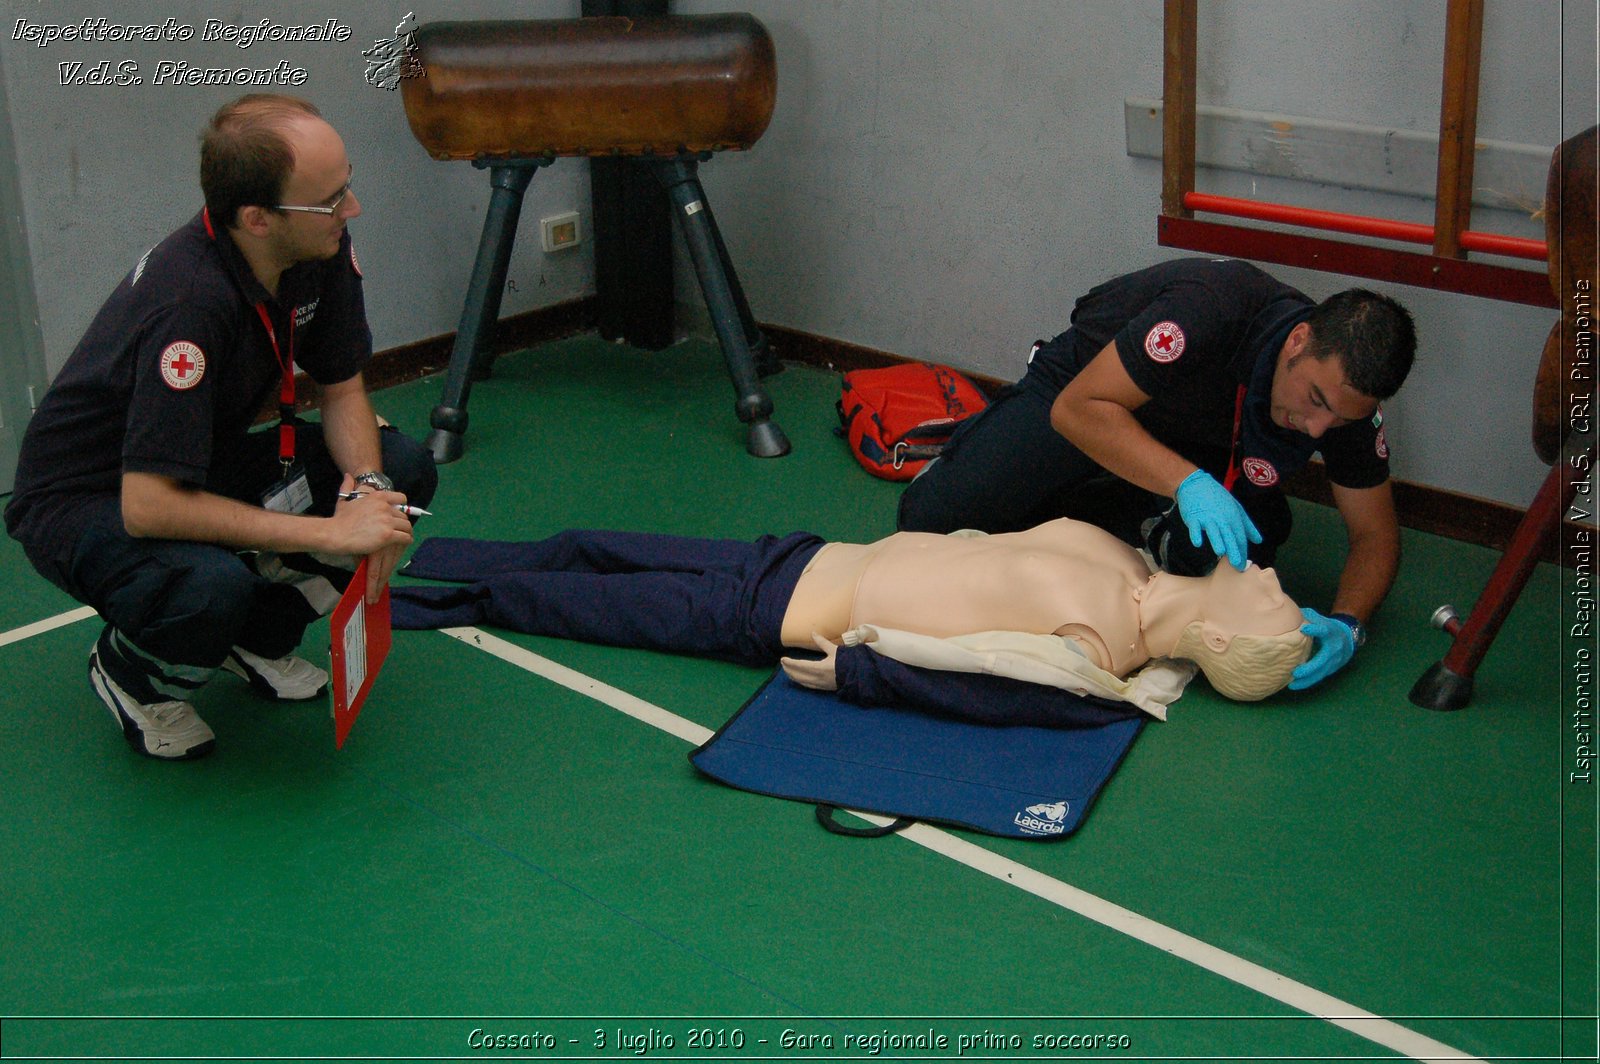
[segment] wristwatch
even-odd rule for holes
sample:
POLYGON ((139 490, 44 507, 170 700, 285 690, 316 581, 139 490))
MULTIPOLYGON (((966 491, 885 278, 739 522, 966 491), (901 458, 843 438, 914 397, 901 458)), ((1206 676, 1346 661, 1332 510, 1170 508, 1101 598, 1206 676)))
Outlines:
POLYGON ((1359 649, 1364 646, 1367 641, 1367 631, 1364 625, 1354 616, 1346 613, 1335 613, 1330 615, 1331 619, 1339 621, 1351 629, 1355 647, 1359 649))
POLYGON ((366 486, 378 491, 390 491, 394 490, 393 482, 389 477, 379 471, 370 471, 357 474, 354 478, 356 484, 366 486))

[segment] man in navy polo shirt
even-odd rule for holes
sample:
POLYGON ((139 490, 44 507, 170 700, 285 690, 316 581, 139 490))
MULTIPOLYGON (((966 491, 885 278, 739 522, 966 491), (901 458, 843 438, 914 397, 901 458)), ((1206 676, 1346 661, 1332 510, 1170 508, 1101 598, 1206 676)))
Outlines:
POLYGON ((1290 514, 1281 481, 1320 451, 1349 540, 1347 559, 1329 615, 1307 608, 1304 631, 1316 641, 1316 653, 1296 671, 1291 688, 1307 688, 1346 665, 1365 638, 1365 623, 1384 598, 1397 572, 1400 550, 1379 401, 1399 391, 1416 351, 1410 314, 1392 299, 1355 288, 1318 304, 1246 262, 1184 258, 1106 281, 1077 301, 1068 331, 1035 347, 1026 376, 956 432, 942 454, 902 494, 899 528, 943 533, 967 526, 995 533, 1027 528, 1062 515, 1090 520, 1134 543, 1144 543, 1168 571, 1197 576, 1224 559, 1239 569, 1250 559, 1266 567, 1290 532, 1290 514))
POLYGON ((99 612, 107 624, 90 653, 89 680, 135 751, 163 759, 194 758, 212 750, 215 739, 187 699, 221 667, 269 697, 299 701, 325 690, 327 674, 293 654, 308 624, 334 606, 360 556, 368 558, 368 599, 376 600, 412 534, 401 504, 427 505, 438 479, 427 450, 393 430, 381 430, 361 377, 371 351, 360 272, 345 225, 360 213, 344 143, 312 105, 295 97, 246 95, 218 111, 202 134, 201 179, 206 209, 141 257, 98 313, 30 420, 5 523, 40 573, 99 612), (293 416, 296 367, 321 385, 321 424, 297 422, 293 416), (275 430, 249 431, 274 396, 281 420, 275 430))

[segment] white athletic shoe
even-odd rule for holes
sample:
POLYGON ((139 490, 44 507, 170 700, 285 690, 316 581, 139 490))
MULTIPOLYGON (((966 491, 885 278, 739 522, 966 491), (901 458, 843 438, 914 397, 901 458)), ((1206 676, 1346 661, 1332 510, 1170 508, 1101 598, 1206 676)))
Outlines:
POLYGON ((91 687, 110 711, 131 748, 153 758, 175 760, 197 758, 210 752, 215 747, 215 735, 189 703, 180 701, 142 704, 118 686, 103 669, 97 651, 93 650, 90 657, 89 676, 91 687))
POLYGON ((248 681, 252 688, 269 697, 282 701, 301 701, 315 698, 325 691, 329 678, 325 671, 298 657, 288 656, 278 659, 265 659, 239 647, 233 647, 223 664, 224 669, 248 681))

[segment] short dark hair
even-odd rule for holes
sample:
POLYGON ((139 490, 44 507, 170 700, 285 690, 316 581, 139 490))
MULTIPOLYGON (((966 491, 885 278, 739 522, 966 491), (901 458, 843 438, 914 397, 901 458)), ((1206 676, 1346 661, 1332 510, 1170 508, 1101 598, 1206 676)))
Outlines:
POLYGON ((275 94, 249 94, 219 108, 201 135, 201 185, 208 211, 215 223, 232 227, 239 209, 251 205, 271 207, 279 202, 296 160, 283 130, 292 119, 307 116, 321 118, 320 112, 309 102, 297 97, 275 94))
POLYGON ((1332 356, 1340 356, 1349 386, 1364 395, 1383 401, 1399 391, 1413 364, 1416 346, 1415 327, 1410 313, 1397 301, 1365 289, 1356 288, 1337 293, 1314 308, 1308 320, 1311 336, 1307 352, 1320 361, 1332 356))

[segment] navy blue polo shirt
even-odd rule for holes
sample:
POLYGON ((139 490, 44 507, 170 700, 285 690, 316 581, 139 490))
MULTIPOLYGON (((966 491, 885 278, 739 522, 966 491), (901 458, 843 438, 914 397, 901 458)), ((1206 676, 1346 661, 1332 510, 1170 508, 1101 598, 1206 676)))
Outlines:
POLYGON ((372 341, 365 314, 361 277, 347 232, 334 258, 295 265, 281 276, 277 298, 267 294, 224 227, 209 233, 203 212, 144 255, 103 305, 31 418, 21 446, 14 493, 4 516, 13 535, 48 527, 53 517, 86 496, 118 492, 123 471, 159 474, 202 488, 233 459, 264 405, 278 394, 284 372, 256 305, 265 306, 283 359, 290 358, 316 382, 332 385, 355 376, 371 357, 372 341))
POLYGON ((1250 264, 1237 260, 1179 259, 1112 279, 1088 292, 1075 304, 1071 329, 1038 348, 1030 374, 1043 372, 1052 387, 1062 388, 1108 344, 1114 343, 1124 370, 1149 399, 1134 415, 1156 438, 1180 451, 1189 443, 1226 452, 1232 443, 1239 385, 1247 389, 1240 425, 1240 491, 1273 488, 1321 451, 1331 482, 1350 488, 1374 487, 1389 478, 1388 449, 1381 427, 1382 415, 1327 431, 1319 440, 1271 422, 1270 393, 1278 355, 1290 330, 1308 317, 1314 305, 1308 297, 1250 264))

